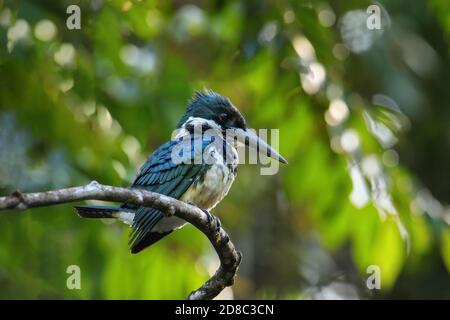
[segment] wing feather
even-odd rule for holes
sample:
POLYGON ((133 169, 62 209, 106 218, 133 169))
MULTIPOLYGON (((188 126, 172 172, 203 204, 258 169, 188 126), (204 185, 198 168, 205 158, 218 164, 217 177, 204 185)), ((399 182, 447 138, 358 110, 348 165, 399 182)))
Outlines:
MULTIPOLYGON (((169 196, 178 199, 182 196, 193 182, 201 173, 206 171, 209 165, 205 164, 175 163, 172 160, 172 149, 180 143, 189 143, 190 155, 186 155, 192 160, 195 154, 194 149, 195 144, 190 141, 177 140, 168 142, 163 145, 151 155, 147 161, 140 170, 138 175, 132 185, 135 188, 140 188, 169 196)), ((138 207, 135 216, 132 227, 133 229, 130 235, 130 242, 132 251, 138 248, 141 250, 145 247, 146 238, 158 222, 164 217, 163 213, 156 209, 145 207, 138 207)), ((213 141, 202 140, 201 146, 202 150, 213 141)))

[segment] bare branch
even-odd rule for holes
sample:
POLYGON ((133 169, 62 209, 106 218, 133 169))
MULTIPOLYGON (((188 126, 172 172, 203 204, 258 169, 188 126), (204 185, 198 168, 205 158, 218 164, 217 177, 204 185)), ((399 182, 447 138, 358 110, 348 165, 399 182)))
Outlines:
POLYGON ((0 210, 25 210, 31 208, 48 206, 85 200, 98 200, 116 202, 121 202, 150 207, 160 210, 168 216, 174 215, 190 223, 206 235, 215 249, 220 261, 220 267, 212 277, 199 288, 188 295, 189 300, 198 300, 211 299, 217 296, 225 287, 233 285, 235 275, 241 260, 241 253, 236 250, 228 235, 224 229, 216 227, 210 220, 205 212, 196 207, 173 198, 156 193, 137 189, 129 189, 102 185, 93 180, 89 185, 36 193, 21 193, 16 191, 11 196, 0 197, 0 210))

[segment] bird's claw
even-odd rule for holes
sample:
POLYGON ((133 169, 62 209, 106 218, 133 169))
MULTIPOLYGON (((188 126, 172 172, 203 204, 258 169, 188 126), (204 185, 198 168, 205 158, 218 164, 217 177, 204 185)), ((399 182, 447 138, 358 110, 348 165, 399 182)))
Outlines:
POLYGON ((208 222, 209 222, 212 229, 217 233, 220 231, 221 227, 221 223, 220 219, 216 216, 212 214, 207 210, 206 209, 202 209, 202 211, 206 214, 208 218, 208 222))

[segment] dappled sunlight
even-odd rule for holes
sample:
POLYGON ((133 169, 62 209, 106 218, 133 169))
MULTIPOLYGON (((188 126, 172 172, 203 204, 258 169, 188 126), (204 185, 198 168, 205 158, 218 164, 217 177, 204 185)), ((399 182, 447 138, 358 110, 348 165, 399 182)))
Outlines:
POLYGON ((55 25, 51 20, 44 19, 40 21, 35 25, 34 33, 35 37, 40 40, 46 42, 53 40, 57 34, 57 29, 55 25))

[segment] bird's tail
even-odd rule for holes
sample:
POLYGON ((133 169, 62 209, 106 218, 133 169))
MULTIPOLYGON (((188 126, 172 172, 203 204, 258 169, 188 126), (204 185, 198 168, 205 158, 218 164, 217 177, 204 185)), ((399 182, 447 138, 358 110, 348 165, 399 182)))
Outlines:
POLYGON ((115 218, 114 214, 122 210, 124 210, 119 206, 75 206, 75 210, 76 209, 79 216, 85 218, 115 218))

